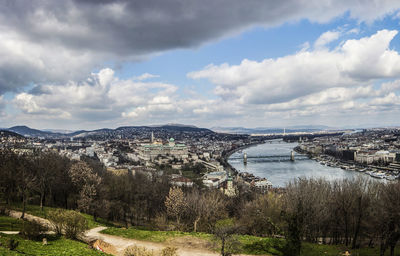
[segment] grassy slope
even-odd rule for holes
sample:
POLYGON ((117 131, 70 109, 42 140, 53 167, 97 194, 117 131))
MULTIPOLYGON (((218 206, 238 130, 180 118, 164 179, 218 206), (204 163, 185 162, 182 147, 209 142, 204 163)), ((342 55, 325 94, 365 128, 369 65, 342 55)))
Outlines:
POLYGON ((191 232, 169 231, 155 231, 132 228, 125 229, 123 228, 109 228, 101 232, 102 233, 134 239, 155 242, 165 242, 169 239, 178 237, 187 236, 191 236, 204 239, 211 240, 212 236, 211 234, 201 233, 200 232, 196 233, 191 232))
POLYGON ((63 238, 58 238, 54 236, 48 236, 48 245, 42 245, 42 241, 37 241, 25 240, 17 235, 6 235, 2 234, 0 237, 0 241, 3 245, 7 244, 7 240, 11 238, 17 240, 19 244, 16 250, 12 251, 0 245, 0 255, 31 255, 54 256, 71 255, 78 256, 95 256, 108 255, 95 250, 89 248, 86 244, 76 241, 70 240, 63 238))
MULTIPOLYGON (((27 205, 26 208, 26 213, 28 213, 32 215, 44 218, 48 218, 47 217, 48 212, 56 208, 46 207, 44 207, 42 212, 40 206, 34 205, 27 205)), ((88 225, 90 229, 96 227, 101 226, 112 227, 115 225, 101 218, 97 218, 97 222, 96 220, 95 222, 93 216, 86 214, 81 213, 88 221, 88 225)), ((22 205, 20 204, 13 204, 15 205, 7 206, 7 207, 14 210, 18 211, 22 211, 22 205)))
POLYGON ((15 219, 7 216, 0 216, 0 231, 18 231, 22 228, 23 222, 23 221, 19 219, 15 219))
MULTIPOLYGON (((165 242, 171 239, 184 236, 190 236, 211 241, 213 240, 213 235, 204 233, 183 232, 173 231, 156 231, 144 230, 133 228, 126 229, 120 228, 109 228, 101 232, 103 233, 127 238, 147 241, 156 242, 165 242)), ((237 237, 241 244, 240 249, 240 253, 258 255, 282 255, 276 248, 283 247, 284 241, 280 239, 270 238, 264 238, 246 235, 241 235, 237 237), (264 246, 256 246, 257 243, 264 246)), ((354 256, 374 256, 379 255, 379 247, 373 248, 365 248, 354 250, 352 250, 343 246, 323 245, 308 243, 303 243, 302 252, 302 256, 319 256, 323 255, 330 256, 335 256, 342 255, 347 249, 354 256)), ((400 249, 396 247, 395 255, 400 255, 400 249)), ((389 255, 389 251, 387 251, 385 255, 389 255)))
MULTIPOLYGON (((164 242, 178 237, 189 236, 199 239, 203 239, 209 241, 214 241, 214 238, 212 234, 202 233, 171 231, 154 231, 131 228, 126 229, 120 228, 109 228, 101 232, 103 233, 132 239, 148 241, 155 242, 164 242)), ((236 237, 241 245, 240 252, 247 254, 271 254, 277 252, 273 247, 265 248, 261 251, 254 250, 254 248, 250 248, 253 243, 260 241, 267 241, 271 244, 282 243, 282 240, 278 239, 270 238, 263 238, 252 236, 245 235, 241 235, 236 237)), ((213 248, 218 252, 218 247, 213 248)))
MULTIPOLYGON (((96 223, 91 215, 83 214, 89 223, 89 227, 105 226, 110 227, 102 232, 102 233, 140 240, 156 242, 165 242, 169 239, 186 236, 191 236, 209 241, 213 240, 212 234, 174 231, 154 231, 132 228, 126 229, 113 227, 113 224, 99 218, 96 223)), ((373 248, 364 248, 356 250, 351 250, 342 246, 322 245, 307 243, 303 243, 302 255, 307 256, 318 256, 322 255, 333 256, 342 255, 347 250, 351 252, 353 256, 372 256, 379 255, 379 247, 373 248)), ((274 246, 280 245, 282 241, 271 238, 263 238, 245 235, 247 236, 237 236, 241 244, 241 253, 262 255, 269 254, 275 254, 274 246), (268 246, 254 246, 256 242, 260 242, 268 246)), ((45 218, 48 211, 53 208, 45 207, 43 212, 41 211, 39 206, 29 205, 27 208, 27 213, 45 218)), ((11 207, 15 210, 22 210, 22 206, 15 205, 11 207)), ((395 255, 400 255, 400 249, 396 247, 395 255)), ((385 254, 389 255, 388 250, 385 254)), ((6 226, 8 224, 3 221, 6 226)), ((0 220, 0 227, 1 225, 1 218, 0 220)))
MULTIPOLYGON (((26 240, 17 235, 10 235, 0 234, 0 243, 5 245, 8 239, 12 238, 20 242, 16 251, 11 251, 8 249, 0 246, 0 255, 39 255, 48 256, 52 255, 56 256, 61 255, 93 256, 100 255, 109 255, 89 248, 87 244, 81 242, 59 237, 46 235, 49 241, 47 246, 43 246, 41 241, 34 241, 26 240)), ((21 229, 22 225, 22 220, 13 218, 6 216, 0 216, 0 230, 9 231, 13 230, 17 231, 21 229)), ((27 208, 26 212, 30 214, 44 218, 46 217, 48 212, 54 209, 46 206, 42 212, 39 206, 29 205, 27 208)), ((99 222, 95 222, 92 215, 82 214, 88 221, 89 228, 100 226, 113 226, 113 225, 99 218, 99 222)), ((14 210, 22 210, 21 206, 15 205, 11 207, 14 210)))

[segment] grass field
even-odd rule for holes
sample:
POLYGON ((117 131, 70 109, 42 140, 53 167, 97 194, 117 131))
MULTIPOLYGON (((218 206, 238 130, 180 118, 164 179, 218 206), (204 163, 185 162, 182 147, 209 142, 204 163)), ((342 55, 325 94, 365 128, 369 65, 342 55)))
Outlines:
MULTIPOLYGON (((41 206, 33 205, 27 205, 26 208, 26 213, 36 216, 44 218, 47 218, 48 212, 57 208, 47 207, 43 207, 43 212, 40 207, 41 206)), ((91 215, 80 213, 87 219, 88 223, 88 228, 92 228, 100 226, 112 227, 116 226, 114 224, 105 220, 101 218, 97 218, 95 222, 92 215, 91 215)), ((22 204, 12 204, 14 205, 7 206, 7 208, 18 211, 22 211, 22 204)))
POLYGON ((12 251, 0 245, 0 255, 8 255, 12 256, 17 255, 30 255, 53 256, 72 256, 70 255, 79 256, 102 256, 109 255, 89 248, 88 245, 77 241, 71 240, 66 239, 61 237, 59 238, 55 236, 48 236, 48 245, 43 245, 41 241, 36 241, 26 240, 17 235, 5 235, 1 234, 0 238, 0 242, 2 245, 6 245, 8 240, 12 238, 19 242, 17 249, 12 251))
MULTIPOLYGON (((167 242, 175 238, 184 237, 192 237, 198 239, 202 239, 208 242, 214 241, 212 234, 174 231, 155 231, 136 228, 117 228, 114 224, 100 218, 94 221, 93 216, 86 214, 81 214, 88 220, 89 228, 93 228, 99 226, 106 226, 109 228, 101 232, 103 233, 132 239, 155 242, 167 242)), ((271 238, 266 238, 244 235, 240 235, 236 237, 240 243, 239 252, 244 254, 263 255, 283 255, 280 251, 283 247, 285 242, 283 239, 271 238)), ((336 256, 343 255, 344 251, 349 251, 352 256, 372 256, 379 255, 379 247, 373 248, 365 248, 352 250, 343 246, 311 244, 312 243, 302 243, 302 256, 319 256, 323 255, 330 256, 336 256)), ((22 222, 15 219, 0 216, 0 229, 5 230, 18 230, 22 222)), ((46 207, 42 212, 39 206, 27 205, 27 212, 33 215, 46 218, 48 212, 54 208, 46 207)), ((100 255, 98 254, 75 254, 70 252, 69 254, 39 254, 42 255, 100 255)), ((22 205, 13 205, 12 209, 22 211, 22 205)), ((70 240, 62 241, 55 241, 55 244, 64 244, 68 245, 70 240)), ((0 255, 20 255, 18 254, 4 254, 3 248, 0 247, 0 255)), ((396 247, 395 255, 400 255, 400 249, 396 247)), ((215 243, 214 250, 218 251, 218 243, 215 243)), ((388 250, 385 255, 390 255, 388 250)), ((71 250, 74 248, 71 244, 71 250)), ((29 249, 27 253, 29 256, 29 249)))
MULTIPOLYGON (((213 250, 219 251, 218 242, 214 238, 213 234, 204 233, 196 232, 198 233, 191 232, 169 231, 155 231, 132 228, 125 229, 123 228, 109 228, 101 232, 101 233, 139 240, 155 242, 167 242, 176 238, 189 236, 198 239, 202 239, 211 242, 215 243, 213 250)), ((239 248, 239 252, 244 254, 267 255, 279 255, 279 251, 275 247, 283 247, 283 240, 274 238, 262 238, 253 236, 243 235, 236 236, 236 237, 240 244, 239 248), (262 246, 251 246, 256 243, 262 244, 262 246)))
POLYGON ((123 228, 109 228, 101 232, 107 234, 133 239, 146 241, 157 242, 165 242, 169 239, 172 239, 177 237, 190 236, 210 240, 212 239, 212 235, 204 233, 196 232, 198 233, 191 232, 169 231, 155 231, 132 228, 125 229, 123 228))
POLYGON ((19 219, 12 218, 7 216, 0 216, 0 231, 19 231, 21 228, 23 224, 23 221, 19 219))
MULTIPOLYGON (((167 242, 172 239, 186 236, 190 236, 199 239, 203 239, 207 241, 214 241, 212 234, 174 231, 153 231, 134 228, 130 228, 126 229, 122 228, 108 228, 101 233, 118 236, 132 239, 155 242, 167 242)), ((284 256, 280 250, 284 247, 285 242, 283 239, 273 238, 267 238, 245 235, 238 235, 236 239, 240 242, 239 249, 239 253, 257 255, 279 255, 284 256)), ((349 251, 352 256, 374 256, 379 255, 379 247, 373 248, 365 248, 353 250, 344 246, 326 245, 313 244, 304 242, 302 245, 302 256, 339 256, 343 255, 345 251, 349 251)), ((400 255, 400 249, 396 247, 395 255, 400 255)), ((212 250, 218 251, 218 244, 216 244, 212 250)), ((389 251, 387 251, 385 255, 389 255, 389 251)))

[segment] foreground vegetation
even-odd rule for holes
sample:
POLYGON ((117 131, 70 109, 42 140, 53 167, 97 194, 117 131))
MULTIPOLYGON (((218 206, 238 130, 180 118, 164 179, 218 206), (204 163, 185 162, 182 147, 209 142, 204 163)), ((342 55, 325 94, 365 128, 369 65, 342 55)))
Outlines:
POLYGON ((52 236, 47 235, 48 244, 43 246, 42 241, 37 241, 27 240, 22 238, 18 235, 7 235, 1 234, 0 239, 0 243, 5 246, 0 246, 0 255, 11 255, 9 256, 17 255, 32 255, 55 256, 59 256, 63 255, 68 256, 72 255, 81 256, 93 256, 108 255, 101 252, 92 249, 88 247, 88 245, 77 241, 66 239, 62 237, 52 236), (13 251, 5 247, 10 239, 13 239, 18 242, 18 246, 13 251))
MULTIPOLYGON (((161 231, 154 231, 131 227, 127 229, 121 228, 109 228, 101 232, 101 233, 139 240, 145 241, 166 243, 173 242, 174 238, 185 237, 190 237, 196 239, 202 239, 209 243, 213 244, 212 250, 219 251, 220 246, 216 240, 213 234, 202 233, 198 232, 161 231)), ((239 243, 236 253, 256 255, 277 255, 284 256, 283 252, 285 245, 285 239, 252 236, 248 235, 237 235, 236 238, 239 243)), ((379 247, 371 248, 352 249, 348 246, 338 245, 325 245, 305 242, 303 244, 300 255, 309 256, 322 256, 320 255, 335 256, 342 255, 348 250, 352 255, 363 256, 375 256, 380 254, 379 247)), ((400 248, 396 248, 395 255, 400 254, 400 248)), ((388 250, 385 255, 391 255, 388 250)))
MULTIPOLYGON (((43 218, 48 219, 49 214, 50 212, 58 209, 59 208, 49 207, 44 207, 42 208, 38 205, 33 205, 29 204, 25 206, 25 212, 29 214, 43 218)), ((83 213, 79 213, 87 220, 89 229, 101 226, 112 227, 114 227, 119 226, 102 218, 98 217, 97 216, 96 221, 93 216, 88 214, 83 213)), ((24 206, 20 203, 16 203, 9 205, 4 205, 3 203, 2 207, 5 207, 12 210, 18 211, 22 211, 23 207, 24 206)), ((23 221, 19 220, 14 219, 14 222, 21 222, 23 221)), ((0 229, 1 230, 7 230, 5 229, 0 229)), ((1 221, 1 217, 0 216, 0 221, 1 221)), ((0 223, 1 226, 1 222, 0 223)))
POLYGON ((20 231, 23 225, 23 221, 19 219, 15 219, 7 216, 1 216, 0 214, 0 231, 20 231))
MULTIPOLYGON (((33 222, 29 222, 25 220, 17 219, 7 216, 0 216, 0 231, 19 231, 19 234, 11 235, 0 233, 0 255, 39 255, 48 256, 52 255, 56 256, 61 255, 94 255, 107 255, 91 248, 87 244, 74 240, 68 239, 60 235, 52 235, 45 233, 46 229, 37 225, 33 222), (46 239, 46 243, 44 244, 42 239, 46 239)), ((52 211, 58 212, 62 211, 67 213, 68 211, 57 209, 48 209, 49 215, 51 216, 52 211)), ((29 209, 35 209, 35 206, 30 206, 29 209)), ((85 217, 81 216, 82 220, 86 221, 85 217)), ((32 211, 33 216, 36 211, 32 211)))
MULTIPOLYGON (((0 235, 0 243, 6 246, 9 238, 19 242, 17 249, 13 251, 9 250, 4 246, 0 248, 0 255, 22 255, 26 254, 31 255, 106 255, 90 249, 85 244, 53 235, 45 235, 49 241, 48 245, 42 245, 42 241, 32 241, 23 239, 17 235, 0 235), (59 250, 65 254, 58 254, 59 250)), ((174 245, 175 238, 192 238, 197 241, 204 240, 206 244, 211 247, 203 248, 218 251, 220 247, 220 242, 215 238, 214 234, 199 232, 165 231, 158 231, 140 228, 141 227, 119 228, 115 226, 109 225, 107 229, 102 231, 102 233, 126 238, 174 245)), ((235 239, 237 243, 236 253, 256 255, 270 255, 285 256, 284 251, 286 244, 285 239, 281 238, 260 237, 248 235, 235 235, 235 239)), ((325 245, 303 242, 300 255, 309 256, 318 256, 322 255, 333 256, 341 255, 346 251, 351 252, 351 255, 366 256, 380 255, 379 247, 373 248, 364 248, 352 250, 350 246, 336 245, 325 245)), ((0 226, 5 227, 3 230, 8 230, 6 226, 13 222, 14 230, 21 230, 22 226, 22 220, 0 215, 0 226)), ((38 216, 44 216, 39 207, 32 205, 28 205, 27 210, 30 214, 38 216)), ((102 223, 93 221, 93 216, 86 214, 82 214, 88 220, 92 220, 92 227, 100 226, 102 223)), ((58 210, 54 208, 46 207, 45 211, 47 216, 52 211, 58 210)), ((395 254, 400 254, 400 249, 396 247, 395 254)), ((20 206, 13 206, 14 209, 18 210, 20 206)), ((384 255, 390 255, 389 250, 384 255)))
MULTIPOLYGON (((164 172, 143 173, 138 172, 116 175, 106 171, 101 164, 93 159, 82 161, 71 161, 56 154, 39 153, 35 155, 25 156, 16 155, 9 151, 0 151, 0 199, 6 206, 43 217, 48 217, 50 208, 44 206, 77 210, 84 214, 90 228, 101 225, 111 226, 117 221, 127 228, 131 226, 139 226, 162 231, 176 231, 155 237, 140 231, 125 231, 134 238, 162 240, 164 236, 180 236, 180 230, 201 238, 208 239, 204 233, 213 234, 213 239, 219 241, 222 255, 228 255, 237 241, 241 242, 241 250, 245 252, 260 250, 273 254, 299 256, 309 250, 308 255, 312 255, 312 251, 327 248, 327 255, 330 247, 336 253, 346 249, 367 255, 371 250, 376 255, 395 255, 397 242, 400 238, 400 183, 396 182, 384 184, 367 181, 362 179, 352 180, 340 180, 332 182, 312 179, 298 179, 289 184, 283 193, 273 193, 261 194, 250 188, 239 183, 235 196, 229 197, 217 190, 204 189, 196 186, 192 188, 173 188, 164 172), (248 241, 243 240, 243 235, 248 235, 248 241), (253 241, 251 237, 258 237, 259 241, 253 241), (285 239, 273 239, 278 236, 285 239), (29 203, 39 206, 29 206, 29 203), (217 223, 226 223, 222 226, 217 223)), ((114 229, 105 232, 125 232, 114 229)))

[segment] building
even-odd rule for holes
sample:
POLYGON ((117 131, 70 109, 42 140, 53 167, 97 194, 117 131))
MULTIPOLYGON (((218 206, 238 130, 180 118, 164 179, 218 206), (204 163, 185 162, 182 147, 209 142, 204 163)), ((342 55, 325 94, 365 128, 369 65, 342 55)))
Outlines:
POLYGON ((255 188, 260 190, 261 191, 266 191, 273 188, 271 187, 273 186, 271 182, 266 179, 262 179, 262 180, 255 181, 252 185, 254 185, 255 188))
POLYGON ((228 177, 226 172, 224 171, 219 171, 217 172, 211 172, 206 174, 203 179, 203 184, 208 187, 212 188, 219 187, 222 183, 226 181, 228 177))
POLYGON ((159 156, 170 156, 176 158, 180 160, 188 158, 188 150, 186 145, 184 144, 176 144, 174 139, 170 138, 167 144, 160 144, 156 143, 146 144, 142 144, 138 149, 139 155, 139 159, 145 161, 153 161, 159 156))
POLYGON ((180 176, 181 177, 176 177, 171 179, 170 183, 175 186, 184 187, 182 186, 189 187, 193 187, 193 181, 187 178, 180 176))

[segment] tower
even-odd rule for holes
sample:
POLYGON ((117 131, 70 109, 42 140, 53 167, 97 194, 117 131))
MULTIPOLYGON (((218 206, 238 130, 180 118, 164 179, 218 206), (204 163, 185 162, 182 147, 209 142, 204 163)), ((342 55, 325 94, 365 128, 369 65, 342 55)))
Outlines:
POLYGON ((243 156, 243 163, 246 164, 247 164, 247 153, 245 152, 243 156))
POLYGON ((155 133, 151 132, 151 143, 154 143, 154 134, 155 133))

